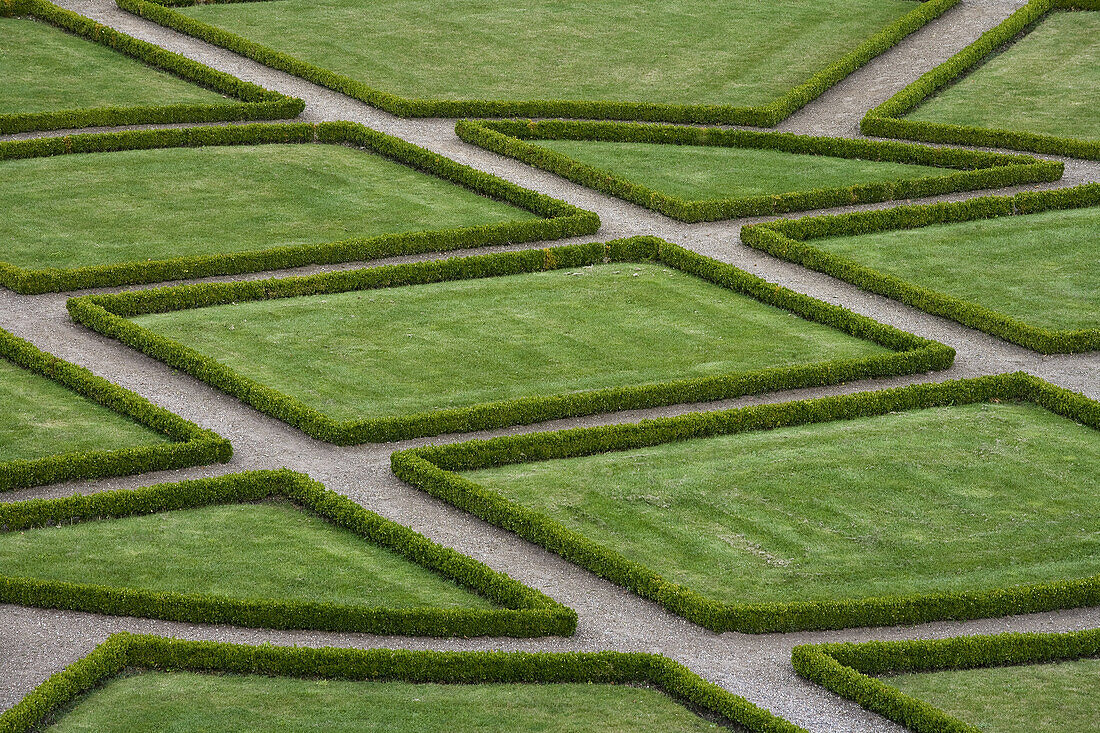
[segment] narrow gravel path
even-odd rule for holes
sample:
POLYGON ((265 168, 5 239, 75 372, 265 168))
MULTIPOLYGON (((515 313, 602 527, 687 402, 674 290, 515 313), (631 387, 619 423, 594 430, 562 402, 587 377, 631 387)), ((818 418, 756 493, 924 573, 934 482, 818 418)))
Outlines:
MULTIPOLYGON (((401 484, 389 471, 390 452, 429 441, 341 448, 323 444, 137 352, 70 323, 64 306, 67 295, 20 296, 0 289, 0 326, 63 358, 73 361, 233 440, 236 455, 230 464, 95 482, 74 483, 5 494, 0 501, 70 495, 260 468, 289 467, 306 473, 372 509, 540 589, 579 611, 580 623, 574 638, 524 640, 498 639, 450 640, 259 630, 184 624, 0 605, 0 710, 12 705, 47 676, 79 658, 112 632, 124 630, 239 642, 431 649, 631 650, 661 653, 685 664, 703 676, 815 732, 901 730, 796 677, 790 666, 790 647, 810 641, 921 638, 1018 630, 1072 630, 1100 626, 1100 607, 964 623, 937 623, 913 627, 756 636, 710 633, 539 548, 401 484)), ((653 233, 788 287, 954 347, 959 353, 954 367, 943 372, 691 405, 597 416, 481 433, 476 437, 630 421, 657 416, 1021 370, 1094 397, 1100 397, 1100 354, 1045 357, 967 328, 866 293, 837 280, 773 259, 740 244, 739 226, 756 220, 685 225, 461 142, 453 133, 454 120, 398 119, 356 101, 119 11, 111 0, 59 0, 59 5, 257 84, 306 99, 305 120, 352 120, 400 137, 506 179, 599 213, 605 225, 593 240, 653 233)), ((862 114, 1008 16, 1023 0, 962 0, 960 5, 850 77, 783 124, 781 130, 855 137, 862 114)), ((1100 164, 1068 160, 1066 178, 1043 189, 1100 180, 1100 164)), ((348 268, 352 265, 299 268, 284 274, 348 268)), ((474 435, 436 437, 429 442, 450 442, 474 435)), ((976 194, 939 197, 956 201, 976 194)), ((883 204, 843 210, 887 207, 883 204)))

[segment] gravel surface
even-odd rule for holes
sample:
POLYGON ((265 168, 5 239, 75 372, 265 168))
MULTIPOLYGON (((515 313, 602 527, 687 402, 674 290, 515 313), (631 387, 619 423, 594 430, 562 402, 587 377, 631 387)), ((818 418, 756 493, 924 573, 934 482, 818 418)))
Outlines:
MULTIPOLYGON (((390 452, 415 445, 567 427, 637 421, 641 418, 1021 370, 1100 399, 1100 353, 1045 357, 984 334, 861 291, 845 283, 769 257, 739 243, 739 226, 756 220, 686 225, 463 143, 453 133, 454 120, 398 119, 351 99, 119 11, 110 0, 57 0, 59 5, 242 78, 307 100, 303 120, 352 120, 398 136, 472 166, 599 213, 605 225, 597 236, 575 242, 653 233, 781 284, 956 348, 956 366, 936 374, 877 380, 709 403, 603 415, 460 436, 345 448, 323 444, 135 351, 71 323, 64 308, 67 295, 20 296, 0 289, 0 326, 61 357, 77 363, 233 440, 235 456, 230 464, 101 481, 71 483, 4 494, 0 501, 72 495, 252 469, 286 466, 307 473, 367 507, 530 584, 576 609, 581 617, 576 636, 569 639, 428 639, 305 632, 284 632, 195 625, 0 605, 0 710, 9 707, 48 676, 73 662, 111 633, 122 630, 238 642, 430 649, 573 650, 617 649, 660 653, 684 663, 701 675, 813 731, 895 731, 901 729, 797 677, 790 666, 790 649, 795 644, 818 641, 923 638, 1008 631, 1061 631, 1100 626, 1100 607, 979 621, 833 632, 765 635, 714 634, 692 624, 541 549, 406 486, 389 473, 390 452)), ((1023 0, 962 0, 959 6, 857 72, 783 124, 781 130, 855 137, 862 114, 1008 16, 1023 0)), ((1065 180, 1034 189, 1100 180, 1100 163, 1068 160, 1065 180)), ((355 267, 351 265, 299 268, 275 274, 297 274, 355 267)), ((957 194, 933 200, 957 200, 980 194, 957 194)), ((885 203, 842 210, 883 208, 885 203)), ((232 279, 272 276, 267 273, 232 279)))

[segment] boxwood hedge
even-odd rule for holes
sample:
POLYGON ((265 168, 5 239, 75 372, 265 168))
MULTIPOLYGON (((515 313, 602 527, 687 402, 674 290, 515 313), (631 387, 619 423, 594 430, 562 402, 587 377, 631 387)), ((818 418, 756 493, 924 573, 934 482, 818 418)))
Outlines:
POLYGON ((290 119, 298 116, 304 108, 304 102, 247 82, 151 44, 134 38, 44 0, 0 0, 0 17, 29 17, 120 52, 143 63, 237 100, 204 104, 178 104, 110 107, 54 111, 0 114, 0 134, 86 127, 165 123, 230 121, 272 119, 290 119))
POLYGON ((922 623, 935 620, 980 618, 1099 604, 1100 577, 1014 586, 991 591, 949 592, 830 601, 794 601, 782 603, 724 603, 664 578, 655 571, 563 525, 546 514, 525 507, 463 477, 460 472, 505 465, 619 451, 690 439, 886 414, 895 411, 998 400, 1025 400, 1100 430, 1100 403, 1020 372, 1010 374, 868 392, 644 421, 640 423, 539 433, 398 451, 391 456, 392 469, 399 478, 430 494, 539 545, 710 630, 760 633, 922 623))
POLYGON ((465 141, 556 174, 574 182, 626 200, 681 221, 693 223, 930 196, 954 192, 1060 180, 1064 164, 1030 157, 881 141, 806 136, 787 133, 628 123, 572 121, 480 121, 459 120, 455 132, 465 141), (956 169, 954 173, 841 187, 709 200, 692 200, 666 194, 529 141, 548 139, 750 148, 801 154, 911 164, 956 169))
POLYGON ((764 733, 806 733, 803 729, 703 679, 676 662, 655 654, 610 652, 584 653, 454 652, 263 646, 251 646, 202 641, 188 641, 122 633, 113 635, 85 657, 45 681, 9 710, 0 715, 0 733, 25 733, 49 724, 56 715, 78 702, 78 697, 127 670, 189 671, 198 673, 259 675, 317 679, 454 684, 565 683, 652 685, 682 703, 749 731, 764 733))
POLYGON ((523 424, 574 416, 679 403, 702 402, 767 391, 838 383, 872 377, 932 371, 951 366, 954 350, 770 283, 727 264, 721 263, 652 236, 628 239, 380 267, 291 278, 231 283, 212 283, 69 299, 68 308, 73 320, 120 341, 235 396, 259 410, 295 426, 317 439, 342 445, 386 441, 523 424), (653 260, 808 319, 880 344, 894 353, 648 384, 523 398, 416 414, 339 422, 291 397, 245 377, 221 363, 175 341, 143 328, 126 319, 139 315, 231 303, 509 275, 575 267, 606 262, 623 262, 653 260))
POLYGON ((994 635, 886 642, 842 643, 796 646, 793 651, 792 663, 798 674, 832 691, 917 733, 981 733, 980 729, 963 721, 928 703, 905 694, 877 676, 893 673, 915 673, 1000 666, 1048 663, 1100 656, 1100 629, 1064 633, 1009 633, 994 635))
MULTIPOLYGON (((162 25, 225 48, 274 68, 303 78, 402 117, 562 117, 596 119, 621 119, 692 123, 712 123, 773 127, 809 103, 850 74, 958 4, 959 0, 924 0, 913 10, 865 40, 849 52, 770 103, 751 107, 696 104, 691 105, 636 102, 562 100, 449 100, 409 98, 377 89, 364 82, 336 73, 173 10, 171 6, 195 5, 200 0, 117 0, 118 7, 162 25)), ((232 2, 238 0, 212 0, 216 2, 232 2)))
POLYGON ((77 394, 131 419, 169 438, 172 442, 120 449, 62 453, 35 459, 0 461, 0 491, 4 491, 77 479, 91 479, 181 468, 207 463, 228 462, 233 452, 228 440, 154 404, 142 397, 93 374, 88 370, 43 352, 28 342, 0 328, 0 358, 60 384, 77 394))
POLYGON ((1046 154, 1100 160, 1100 141, 1062 137, 1053 135, 932 122, 901 119, 927 99, 956 82, 1033 28, 1050 12, 1058 10, 1100 10, 1100 0, 1030 0, 1027 4, 944 63, 925 74, 882 104, 870 110, 861 121, 861 130, 865 135, 1029 151, 1046 154))
POLYGON ((0 531, 12 531, 153 513, 218 504, 253 502, 283 497, 337 525, 464 586, 504 607, 499 609, 392 608, 268 599, 246 600, 207 595, 164 592, 0 575, 0 603, 4 603, 200 623, 213 623, 252 627, 434 636, 512 636, 573 635, 576 624, 576 613, 545 595, 454 550, 435 544, 416 532, 376 514, 299 473, 284 470, 260 471, 57 499, 0 504, 0 531))
POLYGON ((860 235, 940 224, 1032 214, 1047 211, 1100 206, 1100 184, 1094 183, 1070 188, 1025 193, 1004 197, 980 197, 958 202, 905 206, 882 210, 770 222, 743 228, 740 234, 743 243, 772 255, 849 282, 861 288, 902 302, 932 314, 949 318, 968 326, 1045 354, 1085 352, 1100 349, 1100 329, 1053 329, 1036 326, 964 299, 935 291, 861 264, 855 260, 814 247, 811 243, 814 239, 838 236, 860 235))
POLYGON ((25 269, 0 261, 0 284, 22 294, 31 294, 252 272, 318 264, 328 264, 390 256, 560 238, 594 233, 601 226, 597 215, 466 166, 399 139, 350 122, 327 122, 318 124, 303 123, 234 125, 142 130, 0 142, 0 160, 71 154, 159 148, 294 143, 341 144, 363 149, 536 214, 543 218, 470 227, 407 232, 318 244, 304 244, 242 252, 62 269, 25 269))

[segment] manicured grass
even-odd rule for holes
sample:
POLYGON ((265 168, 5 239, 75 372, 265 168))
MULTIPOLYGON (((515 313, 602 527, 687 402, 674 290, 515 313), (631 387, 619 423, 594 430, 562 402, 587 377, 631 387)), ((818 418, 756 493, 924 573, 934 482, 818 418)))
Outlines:
POLYGON ((961 720, 976 726, 986 733, 1072 733, 1100 730, 1100 697, 1096 695, 1100 679, 1100 659, 1084 659, 1057 663, 984 668, 901 675, 887 678, 886 682, 917 698, 925 701, 961 720))
POLYGON ((584 457, 508 465, 462 474, 467 478, 554 520, 682 585, 725 603, 743 603, 833 600, 942 591, 978 591, 1025 583, 1100 574, 1100 496, 1091 490, 1100 478, 1100 434, 1031 404, 978 404, 901 412, 883 416, 735 434, 584 457))
POLYGON ((1035 28, 1001 53, 993 57, 960 81, 919 106, 906 119, 1048 134, 1072 138, 1100 139, 1100 24, 1100 11, 1053 12, 1035 28))
POLYGON ((743 148, 564 140, 537 140, 534 144, 552 149, 578 161, 604 169, 630 181, 669 195, 691 200, 704 200, 786 193, 894 180, 953 174, 957 171, 928 166, 881 162, 743 148))
POLYGON ((259 730, 288 733, 323 730, 335 733, 370 731, 401 733, 470 733, 506 730, 521 733, 590 732, 624 733, 643 730, 687 732, 726 730, 701 718, 658 690, 609 684, 449 684, 298 679, 275 677, 148 672, 113 679, 78 702, 75 708, 46 729, 54 733, 134 733, 154 730, 165 731, 259 730))
POLYGON ((0 463, 20 459, 35 459, 56 454, 83 451, 113 450, 169 442, 167 438, 44 377, 21 368, 0 357, 0 443, 0 463))
POLYGON ((379 3, 362 0, 304 0, 300 1, 197 5, 180 9, 184 14, 329 70, 406 97, 446 99, 548 100, 611 100, 640 102, 757 105, 773 100, 858 45, 864 39, 916 8, 908 0, 825 0, 821 2, 729 0, 720 6, 698 0, 632 2, 617 0, 592 3, 575 0, 534 0, 519 5, 501 0, 389 0, 379 3))
POLYGON ((812 245, 921 286, 975 303, 1036 326, 1061 329, 1100 328, 1100 265, 1095 244, 1100 225, 1100 207, 1094 207, 948 224, 856 236, 812 240, 812 245))
POLYGON ((14 160, 0 164, 0 234, 5 244, 0 260, 23 267, 72 267, 273 248, 282 245, 321 243, 398 232, 472 226, 533 218, 533 214, 372 154, 329 144, 266 145, 152 149, 14 160))
POLYGON ((251 302, 135 317, 134 322, 218 360, 245 376, 297 399, 335 419, 357 419, 473 405, 497 400, 651 382, 886 353, 885 348, 803 319, 681 272, 652 264, 616 263, 581 268, 336 294, 251 302))
POLYGON ((3 40, 3 52, 0 56, 0 114, 69 110, 113 106, 132 106, 166 104, 213 104, 225 98, 219 94, 152 68, 99 44, 83 39, 41 22, 23 18, 0 18, 0 36, 3 40))
POLYGON ((433 573, 287 502, 212 506, 0 534, 0 569, 7 575, 167 592, 208 594, 237 599, 264 599, 325 602, 372 607, 430 607, 483 609, 494 607, 489 601, 433 573))

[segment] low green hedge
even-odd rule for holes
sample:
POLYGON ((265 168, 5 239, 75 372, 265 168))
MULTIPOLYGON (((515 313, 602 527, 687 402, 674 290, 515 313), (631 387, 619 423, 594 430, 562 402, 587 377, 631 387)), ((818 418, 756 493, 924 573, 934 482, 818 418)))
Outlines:
POLYGON ((0 0, 0 17, 28 17, 44 22, 93 42, 99 43, 148 65, 240 101, 205 104, 181 104, 111 107, 27 113, 0 114, 0 134, 85 127, 164 123, 228 121, 295 118, 304 110, 304 102, 247 82, 151 44, 129 36, 44 0, 0 0))
POLYGON ((254 502, 281 496, 368 540, 456 582, 505 607, 501 609, 388 608, 277 600, 242 600, 215 596, 152 591, 0 575, 0 602, 126 616, 138 616, 198 623, 216 623, 252 627, 434 636, 512 636, 573 635, 577 623, 576 613, 545 595, 454 550, 435 544, 416 532, 376 514, 299 473, 284 469, 276 471, 258 471, 129 490, 104 492, 59 499, 0 504, 0 528, 8 531, 154 513, 215 504, 254 502))
POLYGON ((1006 197, 981 197, 958 202, 905 206, 882 210, 772 222, 742 228, 740 235, 743 243, 777 257, 829 275, 935 315, 946 317, 971 327, 1044 354, 1088 352, 1100 349, 1100 329, 1061 330, 1039 327, 960 298, 935 291, 861 264, 855 260, 812 246, 811 240, 828 237, 862 235, 886 231, 1067 209, 1100 206, 1100 184, 1094 183, 1077 187, 1019 194, 1006 197))
POLYGON ((318 679, 453 684, 551 684, 574 683, 641 685, 654 686, 681 703, 758 733, 806 733, 803 729, 702 678, 676 662, 655 654, 610 652, 584 653, 456 652, 259 646, 167 639, 154 635, 114 634, 85 657, 48 679, 0 717, 0 733, 25 733, 50 723, 54 716, 77 703, 80 696, 129 669, 225 674, 243 674, 318 679))
POLYGON ((987 667, 1046 663, 1100 656, 1100 629, 1066 633, 1020 633, 927 640, 801 645, 794 648, 791 661, 798 674, 860 705, 918 733, 981 733, 980 729, 956 718, 926 702, 907 695, 876 676, 892 673, 914 673, 987 667))
POLYGON ((388 441, 530 423, 573 416, 680 403, 702 402, 767 391, 839 383, 865 378, 945 369, 953 362, 954 351, 947 346, 917 337, 832 305, 772 284, 740 270, 653 237, 638 238, 451 259, 263 281, 204 284, 70 299, 67 307, 74 320, 186 372, 299 429, 317 439, 342 445, 388 441), (466 407, 352 421, 337 421, 297 400, 247 378, 215 360, 126 320, 133 316, 221 304, 499 276, 576 267, 610 261, 619 262, 653 260, 798 315, 892 349, 895 353, 657 383, 515 399, 466 407))
POLYGON ((329 122, 318 124, 302 123, 213 126, 142 130, 0 142, 0 160, 70 154, 158 148, 295 143, 341 144, 361 148, 481 194, 522 208, 544 218, 469 227, 408 232, 319 244, 303 244, 242 252, 62 269, 53 268, 27 269, 0 262, 0 284, 22 294, 32 294, 234 274, 473 247, 545 240, 596 233, 600 225, 598 216, 547 196, 539 194, 401 140, 350 122, 329 122))
POLYGON ((58 383, 84 397, 170 438, 171 442, 122 449, 63 453, 36 459, 0 461, 0 492, 77 479, 93 479, 188 467, 201 464, 228 461, 233 453, 229 441, 209 430, 205 430, 134 393, 93 374, 89 371, 40 350, 28 342, 0 328, 0 358, 58 383))
POLYGON ((1063 164, 1029 157, 879 141, 804 136, 785 133, 628 123, 564 121, 459 121, 456 126, 457 135, 467 142, 561 176, 569 180, 656 211, 677 220, 694 223, 930 196, 954 192, 1058 180, 1063 176, 1063 164), (784 193, 709 200, 691 200, 663 193, 528 141, 547 140, 581 140, 747 148, 958 169, 950 174, 784 193))
POLYGON ((852 50, 769 104, 750 107, 697 104, 693 105, 640 102, 559 100, 448 100, 408 98, 377 89, 364 82, 336 73, 173 10, 170 6, 194 5, 199 0, 116 0, 120 8, 162 25, 222 47, 271 67, 303 78, 402 117, 563 117, 597 119, 624 119, 686 123, 714 123, 770 127, 775 126, 859 68, 958 4, 959 0, 924 0, 912 11, 868 38, 852 50))
POLYGON ((1027 4, 947 61, 927 73, 879 106, 871 109, 861 121, 861 130, 865 135, 1018 150, 1094 160, 1100 160, 1100 141, 1061 137, 1053 135, 901 119, 927 99, 955 83, 1030 30, 1053 10, 1100 10, 1100 0, 1030 0, 1027 4))
POLYGON ((668 580, 652 570, 568 528, 543 513, 529 509, 459 475, 463 472, 505 465, 627 450, 682 440, 885 414, 896 411, 997 400, 1026 400, 1100 430, 1100 403, 1021 373, 934 384, 921 384, 886 390, 650 420, 630 424, 521 435, 442 446, 431 446, 396 452, 391 457, 392 470, 402 480, 484 520, 527 539, 710 630, 761 633, 918 623, 946 619, 969 619, 1099 604, 1100 577, 1012 587, 993 591, 922 594, 837 601, 743 604, 724 603, 668 580))

